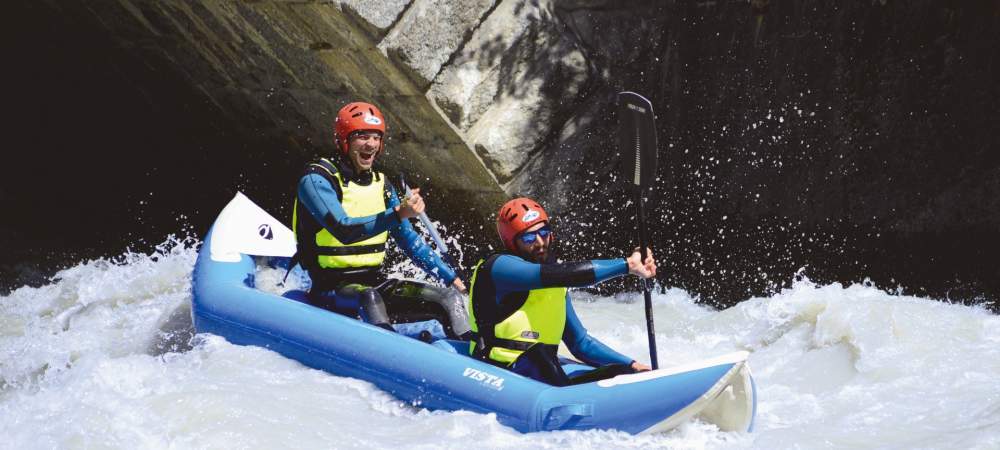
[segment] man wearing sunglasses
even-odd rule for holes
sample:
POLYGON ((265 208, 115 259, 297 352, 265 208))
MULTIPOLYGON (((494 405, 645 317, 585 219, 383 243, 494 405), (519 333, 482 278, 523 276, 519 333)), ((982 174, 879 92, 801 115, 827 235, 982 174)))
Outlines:
POLYGON ((588 334, 573 309, 567 288, 588 286, 619 276, 631 274, 646 278, 655 277, 656 267, 651 250, 643 262, 638 249, 627 258, 561 263, 555 263, 551 245, 555 238, 546 213, 538 203, 528 198, 518 198, 505 203, 498 212, 497 231, 508 253, 495 254, 479 262, 474 269, 467 308, 473 333, 470 352, 475 357, 531 378, 557 386, 577 384, 650 369, 650 367, 618 353, 588 334), (594 371, 570 377, 562 370, 557 354, 559 341, 563 341, 574 356, 589 365, 597 367, 594 371))
POLYGON ((417 188, 401 202, 395 189, 382 173, 373 168, 376 158, 384 152, 385 119, 379 109, 370 103, 353 102, 340 109, 334 125, 334 141, 339 152, 332 160, 324 158, 309 165, 299 182, 292 220, 299 251, 295 258, 309 274, 312 284, 308 298, 313 305, 361 318, 374 325, 393 331, 390 321, 407 322, 434 318, 440 321, 449 337, 456 338, 468 333, 467 315, 462 297, 450 289, 409 281, 387 280, 381 270, 385 256, 388 234, 392 234, 397 245, 425 272, 460 291, 466 290, 462 280, 419 236, 407 219, 417 217, 425 208, 424 202, 417 188))

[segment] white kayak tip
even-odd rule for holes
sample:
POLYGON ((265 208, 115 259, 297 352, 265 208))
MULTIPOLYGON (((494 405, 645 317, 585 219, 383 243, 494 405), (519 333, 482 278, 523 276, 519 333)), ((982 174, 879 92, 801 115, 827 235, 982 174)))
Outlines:
POLYGON ((210 247, 211 260, 219 262, 239 262, 242 254, 264 256, 277 256, 292 257, 296 251, 296 240, 293 232, 281 222, 273 217, 239 191, 222 210, 213 226, 210 247))

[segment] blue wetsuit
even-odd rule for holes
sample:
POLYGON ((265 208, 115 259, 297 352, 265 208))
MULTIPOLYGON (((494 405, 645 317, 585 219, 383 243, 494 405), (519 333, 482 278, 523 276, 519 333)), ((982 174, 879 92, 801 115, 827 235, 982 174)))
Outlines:
MULTIPOLYGON (((311 259, 315 257, 307 253, 301 260, 313 281, 309 296, 310 302, 318 306, 350 315, 359 315, 368 322, 391 330, 390 321, 407 322, 434 318, 440 321, 449 337, 456 337, 468 332, 469 328, 461 297, 448 289, 407 281, 408 292, 416 292, 417 300, 393 295, 391 286, 385 285, 381 294, 375 288, 385 280, 379 267, 360 268, 356 270, 335 270, 319 268, 311 259), (441 305, 428 308, 428 302, 441 305), (391 311, 387 311, 385 303, 390 303, 391 311)), ((305 209, 309 214, 300 213, 299 228, 296 232, 300 237, 313 236, 322 226, 340 242, 350 244, 362 241, 387 231, 391 234, 399 247, 425 272, 449 285, 457 278, 456 273, 419 235, 408 220, 402 220, 395 208, 401 203, 394 188, 389 181, 385 183, 385 211, 362 217, 349 217, 340 200, 343 194, 336 179, 329 178, 319 171, 311 170, 301 177, 297 190, 298 208, 305 209)), ((369 185, 375 176, 371 170, 356 175, 349 163, 340 162, 335 168, 345 182, 369 185)), ((300 241, 300 252, 304 246, 300 241)))
MULTIPOLYGON (((487 260, 478 271, 474 295, 475 301, 495 301, 499 310, 503 310, 504 301, 517 301, 514 294, 542 288, 559 287, 586 287, 611 278, 628 274, 627 262, 623 259, 597 260, 556 264, 535 264, 513 255, 503 254, 487 260), (481 295, 487 296, 480 300, 481 295)), ((573 355, 585 363, 594 366, 602 366, 610 364, 630 365, 634 360, 615 351, 595 338, 589 335, 573 309, 569 292, 565 298, 566 319, 562 340, 573 355)), ((535 368, 520 359, 510 368, 516 372, 535 378, 535 368)))
MULTIPOLYGON (((352 243, 364 240, 386 231, 390 232, 398 246, 424 271, 448 284, 452 283, 456 277, 455 271, 447 264, 426 244, 410 223, 406 220, 402 220, 394 208, 401 204, 394 187, 389 182, 385 183, 389 192, 386 200, 387 210, 373 215, 361 217, 349 217, 345 211, 334 188, 326 178, 316 173, 308 173, 301 178, 298 185, 298 199, 312 217, 341 242, 352 243)), ((349 180, 362 177, 350 177, 351 173, 340 166, 342 176, 349 180)), ((366 176, 371 176, 369 171, 366 176)))

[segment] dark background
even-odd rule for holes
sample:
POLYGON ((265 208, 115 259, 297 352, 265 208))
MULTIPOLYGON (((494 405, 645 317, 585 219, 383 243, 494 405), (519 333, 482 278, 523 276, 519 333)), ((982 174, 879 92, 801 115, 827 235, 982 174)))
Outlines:
MULTIPOLYGON (((699 294, 705 302, 723 306, 784 287, 800 274, 818 282, 867 282, 890 291, 995 307, 1000 287, 1000 150, 996 130, 1000 120, 1000 1, 829 2, 806 1, 674 2, 626 2, 622 8, 563 11, 592 62, 611 74, 591 88, 589 98, 603 109, 613 109, 615 93, 624 89, 644 93, 657 108, 660 148, 660 183, 651 202, 652 241, 661 251, 662 282, 699 294)), ((596 142, 576 176, 585 180, 570 207, 569 231, 600 237, 572 252, 580 257, 600 250, 610 241, 621 251, 636 241, 621 238, 621 227, 609 226, 606 207, 621 208, 626 196, 607 192, 621 186, 615 159, 614 123, 604 123, 599 130, 588 132, 585 139, 596 142)))
MULTIPOLYGON (((650 203, 651 236, 662 257, 661 283, 688 289, 718 307, 782 288, 799 272, 818 282, 870 282, 885 289, 967 303, 995 302, 999 295, 1000 161, 997 148, 1000 2, 809 2, 634 2, 571 26, 594 28, 605 42, 586 42, 592 63, 611 74, 589 85, 582 102, 610 106, 618 89, 646 93, 658 110, 662 182, 650 203)), ((9 17, 16 18, 4 73, 4 155, 0 185, 0 293, 25 284, 41 284, 59 268, 74 265, 83 258, 118 255, 127 248, 146 252, 170 233, 200 235, 237 188, 282 218, 288 216, 292 186, 302 164, 332 147, 255 117, 239 116, 239 96, 224 106, 208 100, 170 56, 176 49, 140 48, 109 34, 94 15, 80 15, 45 2, 14 2, 9 17)), ((634 243, 621 191, 611 131, 590 135, 583 168, 595 174, 554 183, 574 183, 576 194, 556 222, 567 257, 615 256, 634 243)), ((471 265, 492 239, 490 222, 470 216, 451 216, 434 213, 469 243, 465 264, 471 265)))
MULTIPOLYGON (((272 207, 290 202, 291 184, 310 153, 255 117, 236 117, 220 109, 192 84, 166 51, 151 51, 135 41, 130 46, 110 35, 96 17, 71 1, 65 10, 46 2, 13 2, 10 18, 16 18, 16 39, 6 55, 10 63, 4 72, 4 148, 0 194, 3 219, 0 223, 0 292, 22 285, 43 283, 56 269, 76 265, 81 259, 117 255, 128 249, 148 252, 170 234, 200 236, 237 189, 272 207)), ((103 1, 96 1, 95 8, 106 6, 103 1)))

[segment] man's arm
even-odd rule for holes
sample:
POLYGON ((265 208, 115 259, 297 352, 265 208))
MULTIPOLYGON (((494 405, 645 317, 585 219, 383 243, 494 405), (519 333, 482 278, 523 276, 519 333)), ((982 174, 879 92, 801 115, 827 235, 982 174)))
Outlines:
MULTIPOLYGON (((451 285, 457 277, 455 270, 442 260, 440 256, 435 252, 431 248, 416 231, 408 220, 402 220, 399 225, 391 228, 391 232, 397 244, 410 258, 417 265, 428 274, 441 280, 447 285, 451 285)), ((388 189, 387 204, 391 210, 401 203, 394 188, 391 184, 387 184, 388 189)))
POLYGON ((564 330, 563 339, 571 353, 586 364, 594 366, 601 366, 607 364, 622 364, 629 365, 633 363, 632 359, 612 349, 595 338, 589 335, 576 314, 567 292, 566 301, 566 322, 564 330))
POLYGON ((490 269, 490 273, 499 292, 526 291, 536 289, 552 287, 586 287, 608 279, 627 274, 628 268, 625 259, 596 260, 551 264, 539 264, 528 262, 519 257, 504 254, 497 257, 490 269))
POLYGON ((391 206, 384 211, 373 215, 362 217, 349 217, 338 198, 336 192, 327 179, 320 175, 310 173, 301 178, 298 187, 298 199, 311 215, 339 241, 346 244, 350 244, 364 240, 379 234, 400 223, 399 216, 391 206))

